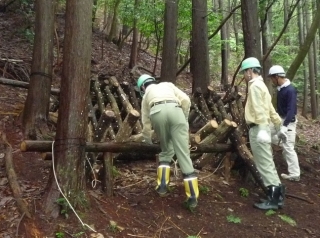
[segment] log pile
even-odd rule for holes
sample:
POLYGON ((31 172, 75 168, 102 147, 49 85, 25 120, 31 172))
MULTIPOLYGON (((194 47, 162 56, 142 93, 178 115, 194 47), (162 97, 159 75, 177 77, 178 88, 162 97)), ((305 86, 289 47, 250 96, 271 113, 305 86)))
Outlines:
MULTIPOLYGON (((223 96, 215 92, 214 88, 209 86, 207 92, 203 93, 199 87, 191 96, 191 108, 189 116, 190 134, 190 145, 191 157, 196 168, 200 169, 209 163, 213 165, 221 163, 223 159, 225 169, 223 174, 228 181, 235 158, 242 158, 258 184, 264 189, 260 176, 253 163, 251 153, 246 144, 246 137, 247 129, 244 118, 243 98, 241 94, 236 88, 229 90, 223 96)), ((114 160, 119 156, 124 153, 129 157, 137 152, 137 147, 140 155, 153 153, 154 155, 160 151, 156 135, 153 133, 152 138, 154 145, 147 145, 142 143, 140 109, 141 98, 139 94, 135 89, 135 84, 126 81, 119 83, 115 77, 111 77, 107 80, 103 80, 93 79, 91 85, 91 98, 89 118, 89 131, 87 141, 86 150, 91 161, 96 162, 99 158, 103 160, 105 175, 110 174, 110 169, 114 160), (104 156, 101 156, 101 152, 104 152, 104 156)), ((38 151, 47 152, 51 150, 50 142, 32 141, 24 141, 21 145, 21 151, 38 151)), ((57 112, 52 112, 51 115, 56 115, 57 112)), ((51 156, 43 156, 47 159, 51 156)))

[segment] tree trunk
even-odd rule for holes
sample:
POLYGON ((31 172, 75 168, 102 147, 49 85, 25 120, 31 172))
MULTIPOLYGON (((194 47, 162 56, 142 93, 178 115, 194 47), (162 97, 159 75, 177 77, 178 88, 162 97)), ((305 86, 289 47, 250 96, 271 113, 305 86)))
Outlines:
POLYGON ((45 134, 48 130, 47 126, 47 122, 49 110, 50 95, 52 76, 53 54, 54 24, 54 0, 36 0, 35 3, 36 14, 35 25, 35 35, 33 53, 33 58, 30 78, 31 76, 28 93, 24 108, 22 121, 25 137, 34 139, 41 138, 41 134, 45 134))
MULTIPOLYGON (((84 178, 85 170, 84 166, 86 135, 88 125, 90 72, 91 52, 91 43, 92 29, 91 25, 92 13, 92 0, 82 0, 81 3, 77 0, 68 0, 66 7, 66 28, 63 58, 63 67, 61 85, 60 104, 56 137, 55 139, 53 167, 56 172, 56 178, 64 195, 64 198, 69 200, 73 207, 82 208, 87 205, 84 191, 85 187, 85 182, 84 178)), ((59 214, 55 202, 60 197, 60 192, 57 188, 57 184, 52 173, 51 174, 46 192, 45 207, 45 212, 51 214, 54 218, 59 214)))
MULTIPOLYGON (((131 48, 130 60, 129 64, 129 68, 131 69, 137 64, 138 50, 138 32, 137 23, 137 19, 135 16, 133 23, 133 32, 131 48)), ((134 5, 135 12, 137 10, 139 2, 139 0, 135 0, 134 5)))
POLYGON ((203 93, 206 93, 210 80, 209 69, 208 41, 207 14, 207 1, 199 0, 192 0, 192 36, 191 49, 190 54, 191 52, 191 58, 190 67, 193 78, 192 86, 192 90, 194 90, 199 87, 200 87, 203 93))
POLYGON ((178 0, 174 1, 170 0, 166 0, 165 4, 164 25, 163 49, 162 55, 161 74, 161 81, 163 82, 165 81, 175 83, 176 79, 177 60, 176 56, 177 52, 177 48, 176 44, 177 38, 177 31, 178 9, 178 0))

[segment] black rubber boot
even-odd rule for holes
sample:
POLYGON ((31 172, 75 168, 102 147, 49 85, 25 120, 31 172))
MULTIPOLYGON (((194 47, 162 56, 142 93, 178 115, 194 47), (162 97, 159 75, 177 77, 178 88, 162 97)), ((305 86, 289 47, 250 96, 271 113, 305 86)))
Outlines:
MULTIPOLYGON (((279 185, 281 188, 281 193, 279 199, 278 206, 281 210, 283 206, 284 206, 285 194, 285 185, 281 184, 279 185)), ((266 202, 266 201, 270 200, 270 198, 268 195, 267 199, 265 199, 261 198, 260 201, 262 203, 266 202)))
POLYGON ((188 175, 184 175, 184 180, 185 190, 187 197, 185 203, 188 208, 194 208, 196 207, 198 202, 197 202, 199 194, 198 181, 197 176, 196 178, 195 174, 192 174, 188 175))
POLYGON ((157 170, 157 185, 156 190, 160 196, 164 196, 166 195, 168 191, 168 187, 170 179, 170 167, 169 163, 165 163, 161 162, 157 170))
POLYGON ((269 186, 268 189, 268 199, 263 202, 259 203, 255 203, 254 206, 255 207, 262 210, 268 210, 273 209, 271 210, 276 210, 280 207, 278 205, 280 196, 281 194, 281 186, 269 186))

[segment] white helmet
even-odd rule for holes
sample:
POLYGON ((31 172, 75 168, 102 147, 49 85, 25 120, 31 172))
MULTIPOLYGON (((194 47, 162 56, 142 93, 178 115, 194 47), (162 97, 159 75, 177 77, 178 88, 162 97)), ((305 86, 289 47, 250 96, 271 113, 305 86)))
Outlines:
POLYGON ((282 66, 278 65, 276 65, 272 66, 269 70, 269 76, 276 75, 280 76, 281 77, 285 77, 286 75, 286 74, 282 66))

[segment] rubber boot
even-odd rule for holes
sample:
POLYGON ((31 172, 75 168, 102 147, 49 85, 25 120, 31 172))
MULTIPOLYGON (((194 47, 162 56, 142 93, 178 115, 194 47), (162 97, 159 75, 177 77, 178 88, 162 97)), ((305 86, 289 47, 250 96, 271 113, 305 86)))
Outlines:
POLYGON ((271 198, 263 202, 259 203, 255 203, 254 206, 255 207, 259 209, 266 210, 271 210, 269 209, 276 210, 280 207, 278 205, 280 196, 281 194, 281 187, 279 186, 269 186, 268 189, 268 198, 271 198))
POLYGON ((186 201, 185 201, 188 208, 194 208, 197 206, 197 202, 199 195, 198 181, 197 177, 193 174, 189 175, 184 175, 184 182, 185 190, 187 197, 186 201))
POLYGON ((168 186, 170 179, 170 167, 169 163, 160 163, 160 164, 157 170, 157 183, 156 190, 160 196, 164 196, 167 194, 168 190, 168 186))
MULTIPOLYGON (((280 209, 284 206, 285 192, 285 185, 281 184, 279 185, 281 188, 281 193, 279 199, 278 206, 280 209)), ((262 202, 263 203, 271 199, 270 198, 268 195, 267 199, 262 199, 261 197, 260 202, 262 202)))

